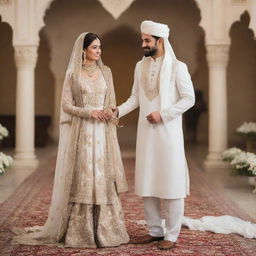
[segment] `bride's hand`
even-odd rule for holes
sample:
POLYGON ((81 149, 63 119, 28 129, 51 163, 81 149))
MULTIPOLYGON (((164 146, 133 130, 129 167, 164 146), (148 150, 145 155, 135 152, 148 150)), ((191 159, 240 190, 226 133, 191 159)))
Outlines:
POLYGON ((109 108, 105 109, 104 110, 105 120, 108 121, 112 119, 113 118, 113 114, 111 109, 109 108))
POLYGON ((96 120, 101 122, 105 121, 105 115, 103 111, 104 110, 93 110, 91 113, 91 118, 92 118, 96 120))

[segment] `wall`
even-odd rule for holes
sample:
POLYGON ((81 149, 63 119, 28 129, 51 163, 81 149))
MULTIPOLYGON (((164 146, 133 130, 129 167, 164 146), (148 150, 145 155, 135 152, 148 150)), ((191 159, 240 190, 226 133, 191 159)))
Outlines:
MULTIPOLYGON (((171 28, 170 39, 176 54, 179 59, 187 63, 192 76, 195 88, 203 91, 205 100, 208 101, 208 71, 203 29, 198 25, 200 21, 200 11, 193 0, 137 0, 116 20, 106 11, 98 1, 92 0, 78 0, 74 1, 62 0, 55 0, 46 12, 44 20, 46 25, 40 32, 39 56, 36 71, 36 114, 53 115, 54 86, 61 88, 66 69, 75 39, 81 32, 88 31, 96 32, 102 38, 103 56, 103 62, 112 68, 118 103, 122 103, 130 94, 132 85, 134 65, 142 56, 139 25, 143 19, 150 19, 168 24, 171 28)), ((231 28, 231 40, 230 57, 228 65, 228 112, 229 140, 231 144, 239 140, 233 130, 245 120, 255 120, 255 70, 255 44, 253 32, 249 29, 248 21, 237 21, 231 28)), ((15 114, 15 88, 16 78, 13 49, 11 45, 12 37, 12 29, 5 23, 0 23, 0 114, 15 114)), ((201 117, 199 123, 198 138, 200 142, 206 142, 208 130, 207 124, 208 114, 204 113, 201 117)), ((137 113, 133 113, 121 121, 127 126, 136 124, 137 113)))
POLYGON ((255 114, 256 106, 256 43, 253 31, 249 27, 250 18, 249 14, 246 12, 240 16, 240 20, 234 22, 230 29, 231 44, 229 56, 229 60, 227 74, 228 98, 228 129, 230 145, 234 143, 239 143, 243 141, 243 138, 235 133, 236 128, 241 125, 245 121, 256 121, 256 112, 255 114))

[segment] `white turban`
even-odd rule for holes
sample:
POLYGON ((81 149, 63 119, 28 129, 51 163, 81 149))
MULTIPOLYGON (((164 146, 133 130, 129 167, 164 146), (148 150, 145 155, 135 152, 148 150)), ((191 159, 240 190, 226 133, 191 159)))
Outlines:
POLYGON ((177 66, 177 60, 174 52, 171 45, 170 44, 168 39, 169 35, 169 29, 168 25, 155 22, 146 20, 141 23, 141 32, 148 35, 155 36, 162 38, 163 38, 164 50, 164 57, 160 73, 160 82, 159 87, 161 102, 161 111, 166 109, 171 106, 169 105, 171 104, 170 99, 171 87, 174 86, 175 82, 177 66))
POLYGON ((168 25, 155 22, 146 20, 141 23, 141 32, 145 34, 156 36, 163 38, 168 38, 169 36, 169 29, 168 25))

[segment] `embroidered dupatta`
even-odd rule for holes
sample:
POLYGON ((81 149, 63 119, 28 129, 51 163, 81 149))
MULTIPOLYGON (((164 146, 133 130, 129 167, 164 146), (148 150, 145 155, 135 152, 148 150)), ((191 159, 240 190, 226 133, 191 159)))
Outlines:
MULTIPOLYGON (((78 37, 75 43, 66 75, 63 88, 61 104, 60 127, 60 133, 53 189, 51 203, 47 220, 43 227, 36 226, 23 229, 14 228, 13 232, 19 235, 14 237, 14 243, 25 244, 58 244, 65 234, 69 216, 69 198, 72 186, 72 182, 76 165, 76 159, 78 143, 80 143, 79 138, 83 118, 90 118, 90 114, 85 107, 83 100, 81 88, 78 82, 80 76, 82 63, 82 50, 85 32, 78 37)), ((108 165, 108 183, 110 184, 114 182, 118 193, 127 191, 127 184, 122 163, 120 149, 118 143, 116 131, 116 125, 112 122, 105 122, 106 138, 106 142, 107 150, 106 154, 108 165)), ((104 109, 108 109, 116 105, 112 74, 110 69, 103 65, 100 59, 98 63, 107 85, 107 90, 105 98, 104 109)))

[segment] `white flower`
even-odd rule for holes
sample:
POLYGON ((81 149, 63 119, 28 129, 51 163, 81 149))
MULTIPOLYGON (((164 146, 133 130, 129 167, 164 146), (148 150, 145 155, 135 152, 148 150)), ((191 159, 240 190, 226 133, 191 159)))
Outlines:
POLYGON ((256 155, 253 153, 247 152, 243 152, 239 154, 231 161, 231 166, 236 170, 242 170, 246 172, 247 172, 248 176, 256 176, 256 155))
POLYGON ((0 175, 4 173, 6 171, 4 169, 0 168, 0 175))
POLYGON ((240 154, 236 155, 232 161, 231 162, 231 166, 235 168, 236 169, 242 169, 248 166, 247 159, 247 153, 245 152, 241 152, 240 154))
POLYGON ((253 133, 253 134, 255 133, 256 135, 256 122, 246 122, 244 123, 239 127, 235 130, 239 133, 246 134, 253 133))
POLYGON ((243 152, 241 149, 234 147, 231 148, 227 150, 222 153, 222 159, 225 161, 231 161, 238 155, 243 152))
POLYGON ((5 168, 10 166, 11 165, 13 161, 12 157, 4 154, 5 153, 0 152, 0 168, 1 172, 0 174, 4 173, 5 172, 5 168))
POLYGON ((256 176, 256 155, 252 153, 249 154, 251 155, 249 155, 247 160, 248 164, 249 165, 248 170, 252 172, 251 173, 255 176, 256 176))
POLYGON ((4 137, 8 137, 9 133, 7 129, 3 126, 0 124, 0 140, 4 138, 4 137))

